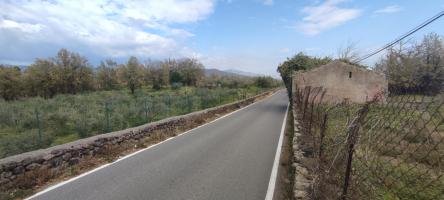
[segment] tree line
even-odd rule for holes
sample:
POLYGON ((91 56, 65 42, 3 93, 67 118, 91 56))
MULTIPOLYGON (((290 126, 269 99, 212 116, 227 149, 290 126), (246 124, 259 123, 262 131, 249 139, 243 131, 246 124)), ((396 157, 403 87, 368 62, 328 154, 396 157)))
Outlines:
POLYGON ((38 59, 32 64, 23 70, 17 66, 0 65, 0 94, 3 99, 8 100, 13 100, 23 97, 39 96, 47 98, 50 98, 57 94, 75 94, 87 91, 100 90, 110 90, 128 88, 133 94, 137 88, 144 86, 152 87, 156 89, 172 85, 197 86, 201 84, 204 79, 204 66, 196 60, 187 58, 183 59, 170 59, 163 61, 146 61, 142 63, 135 57, 130 57, 126 64, 119 64, 112 60, 103 60, 97 68, 93 68, 86 58, 74 52, 71 52, 65 49, 61 49, 58 53, 56 57, 44 59, 38 59))
POLYGON ((97 91, 123 89, 128 89, 133 95, 137 89, 144 87, 150 87, 157 90, 165 87, 177 88, 182 86, 243 88, 251 86, 264 87, 264 88, 277 86, 280 82, 270 77, 221 76, 215 76, 205 77, 205 69, 202 63, 195 59, 186 58, 180 59, 168 59, 161 61, 155 61, 149 60, 142 62, 134 56, 130 57, 126 63, 120 64, 110 59, 102 61, 95 69, 86 58, 77 53, 69 51, 65 49, 61 49, 55 57, 44 59, 38 59, 31 65, 23 69, 17 66, 0 65, 0 96, 6 100, 14 100, 25 97, 40 96, 46 98, 50 98, 58 94, 75 94, 90 91, 97 91))
POLYGON ((329 57, 325 57, 321 58, 309 56, 305 54, 302 51, 294 56, 290 58, 289 58, 278 66, 277 70, 280 74, 283 81, 287 89, 288 94, 291 94, 291 83, 292 75, 294 71, 307 70, 309 70, 328 63, 332 61, 333 60, 329 57))
POLYGON ((412 40, 401 42, 395 46, 388 49, 386 54, 377 63, 375 67, 376 71, 384 73, 386 76, 388 81, 389 91, 392 94, 417 94, 434 95, 443 91, 444 87, 444 45, 442 37, 435 33, 431 33, 427 35, 419 42, 412 40))

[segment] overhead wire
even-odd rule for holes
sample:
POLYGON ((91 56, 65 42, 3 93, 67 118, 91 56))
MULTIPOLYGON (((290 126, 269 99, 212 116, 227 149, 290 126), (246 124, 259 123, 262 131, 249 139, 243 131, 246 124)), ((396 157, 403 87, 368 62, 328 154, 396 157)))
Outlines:
POLYGON ((443 16, 444 16, 444 11, 442 11, 430 18, 425 21, 408 32, 401 36, 397 38, 393 41, 374 51, 358 59, 357 60, 358 63, 371 57, 388 48, 401 41, 406 38, 425 27, 438 19, 443 16))

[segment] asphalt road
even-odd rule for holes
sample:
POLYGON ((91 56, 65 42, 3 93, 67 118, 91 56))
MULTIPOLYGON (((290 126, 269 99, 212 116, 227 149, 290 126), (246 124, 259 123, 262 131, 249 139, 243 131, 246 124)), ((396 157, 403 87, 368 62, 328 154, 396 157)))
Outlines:
POLYGON ((130 157, 111 164, 101 169, 33 197, 32 199, 47 200, 120 200, 130 199, 175 200, 183 199, 190 200, 216 200, 220 199, 235 200, 263 200, 266 195, 272 167, 288 101, 287 95, 283 90, 276 94, 235 113, 209 124, 205 125, 136 154, 130 157))

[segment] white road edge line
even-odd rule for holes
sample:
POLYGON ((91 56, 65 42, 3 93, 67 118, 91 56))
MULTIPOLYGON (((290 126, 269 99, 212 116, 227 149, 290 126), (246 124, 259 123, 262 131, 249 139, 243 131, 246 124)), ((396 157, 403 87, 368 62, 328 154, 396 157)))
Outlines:
POLYGON ((277 174, 279 166, 281 152, 284 134, 286 125, 288 112, 289 108, 289 103, 288 103, 281 130, 280 134, 277 148, 275 157, 271 174, 265 199, 266 200, 272 200, 274 195, 275 187, 277 178, 277 174))
POLYGON ((105 164, 94 169, 77 176, 70 179, 54 185, 49 187, 44 190, 37 193, 31 196, 32 197, 25 198, 25 200, 30 200, 50 191, 81 178, 88 175, 107 167, 112 165, 123 160, 131 157, 144 151, 152 148, 168 141, 183 135, 199 128, 213 123, 219 120, 229 116, 247 108, 253 105, 263 101, 277 94, 280 91, 275 91, 272 95, 253 103, 242 108, 229 113, 218 118, 214 120, 184 132, 160 142, 152 145, 146 148, 142 149, 118 159, 114 162, 105 164))

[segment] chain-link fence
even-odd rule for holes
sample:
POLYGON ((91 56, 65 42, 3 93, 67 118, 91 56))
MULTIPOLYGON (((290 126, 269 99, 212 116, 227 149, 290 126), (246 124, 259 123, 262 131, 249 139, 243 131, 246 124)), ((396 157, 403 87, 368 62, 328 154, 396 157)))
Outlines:
POLYGON ((28 100, 10 102, 0 101, 0 158, 68 142, 103 133, 120 130, 173 116, 180 115, 244 99, 263 92, 267 89, 259 88, 237 89, 213 89, 199 88, 195 89, 163 92, 156 92, 145 94, 128 95, 128 93, 117 91, 112 91, 82 95, 62 95, 49 99, 35 98, 28 100))
POLYGON ((444 199, 444 102, 442 94, 433 96, 415 95, 394 95, 383 98, 381 95, 364 104, 356 104, 348 102, 330 103, 322 99, 326 91, 322 88, 315 88, 307 87, 294 90, 293 99, 297 118, 301 125, 301 129, 306 146, 304 150, 306 156, 313 160, 307 164, 312 173, 313 183, 309 191, 311 199, 379 199, 396 200, 400 199, 431 200, 444 199))

